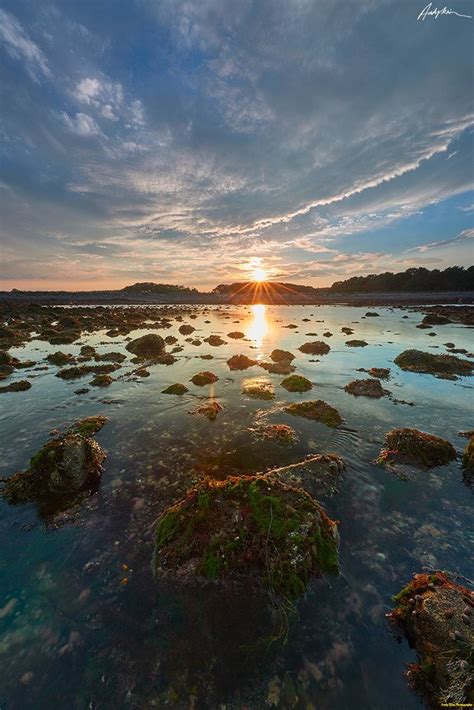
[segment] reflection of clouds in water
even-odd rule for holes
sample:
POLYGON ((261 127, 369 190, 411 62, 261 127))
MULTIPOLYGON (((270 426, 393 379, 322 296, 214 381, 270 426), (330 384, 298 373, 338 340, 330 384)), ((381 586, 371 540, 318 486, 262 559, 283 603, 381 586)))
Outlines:
POLYGON ((260 349, 262 347, 263 341, 269 330, 269 325, 266 312, 266 306, 262 304, 255 304, 251 306, 251 310, 253 318, 247 331, 248 337, 254 341, 256 346, 260 349))

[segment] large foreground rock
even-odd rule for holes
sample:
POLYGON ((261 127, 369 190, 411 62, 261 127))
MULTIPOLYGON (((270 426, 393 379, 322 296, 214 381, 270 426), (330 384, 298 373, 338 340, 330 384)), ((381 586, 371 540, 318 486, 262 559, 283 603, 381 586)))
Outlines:
POLYGON ((165 343, 161 336, 154 334, 147 334, 131 341, 131 342, 127 344, 126 349, 131 352, 139 358, 144 359, 150 359, 162 355, 165 349, 165 343))
POLYGON ((51 498, 67 498, 98 483, 102 472, 102 463, 107 455, 90 435, 97 432, 105 422, 105 418, 96 417, 79 422, 66 433, 48 442, 31 458, 28 470, 15 474, 6 480, 2 493, 4 499, 13 504, 31 501, 44 501, 51 498))
POLYGON ((321 506, 308 494, 265 475, 257 476, 232 477, 222 481, 208 481, 189 491, 185 499, 165 512, 159 520, 156 530, 154 569, 157 576, 170 576, 184 580, 193 579, 244 582, 248 593, 252 585, 265 588, 286 598, 296 598, 303 593, 312 577, 338 572, 338 536, 336 524, 328 517, 321 506))
POLYGON ((416 574, 413 579, 394 599, 396 607, 389 617, 395 625, 403 631, 411 646, 415 648, 419 657, 419 663, 409 665, 407 676, 412 686, 423 694, 430 708, 438 708, 448 704, 470 707, 474 700, 474 671, 473 660, 474 638, 473 625, 474 597, 472 592, 450 579, 446 573, 437 572, 430 574, 416 574))

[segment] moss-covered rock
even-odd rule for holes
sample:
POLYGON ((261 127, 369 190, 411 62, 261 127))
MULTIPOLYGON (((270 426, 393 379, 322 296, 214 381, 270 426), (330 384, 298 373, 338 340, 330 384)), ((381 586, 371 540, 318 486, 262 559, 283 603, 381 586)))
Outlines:
POLYGON ((209 337, 204 339, 204 342, 207 342, 210 346, 217 347, 223 345, 226 341, 221 338, 220 336, 214 335, 210 335, 209 337))
POLYGON ((230 370, 234 371, 239 370, 245 370, 257 364, 257 361, 250 358, 242 354, 232 356, 227 360, 227 364, 230 370))
POLYGON ((272 374, 276 374, 283 375, 289 374, 295 370, 295 366, 287 361, 283 361, 279 362, 258 362, 257 364, 263 369, 268 372, 272 374))
POLYGON ((98 415, 85 418, 74 423, 69 429, 70 432, 78 434, 84 437, 89 437, 94 435, 100 431, 109 420, 108 416, 98 415))
POLYGON ((293 361, 295 357, 291 352, 284 350, 278 349, 274 349, 270 355, 270 359, 274 362, 285 362, 289 363, 293 361))
POLYGON ((165 348, 165 344, 163 338, 156 334, 147 334, 133 340, 127 344, 126 349, 137 357, 143 359, 153 359, 163 354, 165 348))
POLYGON ((440 437, 411 428, 396 428, 385 435, 384 447, 379 458, 380 463, 387 462, 404 463, 420 467, 429 468, 443 465, 448 463, 456 458, 456 452, 451 443, 440 437))
POLYGON ((157 576, 172 576, 182 580, 191 578, 224 582, 243 582, 248 589, 249 580, 255 584, 287 598, 296 599, 305 591, 312 577, 338 573, 338 536, 336 524, 330 520, 320 505, 306 493, 265 476, 230 477, 223 481, 207 481, 190 491, 185 499, 165 512, 158 522, 155 537, 154 569, 157 576))
POLYGON ((343 421, 341 416, 337 410, 322 400, 312 400, 303 402, 293 403, 285 407, 284 411, 292 415, 321 422, 330 427, 338 427, 343 421))
POLYGON ((213 400, 206 402, 202 404, 197 407, 194 413, 199 414, 205 416, 208 420, 213 421, 216 419, 219 412, 223 411, 223 407, 220 403, 213 399, 213 400))
POLYGON ((245 383, 242 389, 242 394, 250 397, 255 399, 266 400, 271 400, 275 399, 275 393, 273 388, 271 384, 267 382, 263 381, 253 381, 245 383))
POLYGON ((179 332, 183 335, 188 335, 192 334, 195 330, 195 328, 189 324, 184 324, 179 327, 179 332))
POLYGON ((164 338, 164 342, 169 345, 174 345, 179 340, 175 337, 170 335, 164 338))
POLYGON ((403 352, 396 357, 394 361, 401 369, 414 372, 427 373, 443 377, 454 377, 457 375, 471 375, 474 368, 474 362, 451 355, 445 354, 432 354, 414 349, 410 349, 403 352))
POLYGON ((389 392, 383 389, 379 379, 373 379, 355 380, 349 383, 344 387, 345 391, 355 396, 363 396, 375 398, 380 398, 389 392))
POLYGON ((283 380, 280 385, 290 392, 305 392, 310 390, 313 386, 311 382, 306 378, 300 375, 290 375, 283 380))
POLYGON ((241 339, 245 337, 245 333, 244 333, 240 331, 233 331, 229 333, 226 336, 232 339, 241 339))
POLYGON ((180 396, 184 394, 189 391, 187 387, 183 384, 179 383, 176 383, 171 385, 162 391, 162 393, 173 395, 178 395, 180 396))
POLYGON ((191 382, 198 386, 203 386, 214 383, 219 379, 214 373, 207 371, 202 372, 198 373, 191 378, 191 382))
POLYGON ((474 702, 474 633, 473 628, 474 596, 472 591, 454 582, 445 572, 416 574, 406 587, 393 598, 396 605, 389 617, 392 623, 403 632, 410 644, 417 652, 419 662, 409 665, 407 676, 411 686, 423 695, 430 708, 438 708, 444 705, 468 706, 474 702))
POLYGON ((125 361, 128 357, 124 354, 116 351, 113 351, 100 354, 96 354, 94 359, 98 362, 104 361, 107 362, 121 363, 125 361))
POLYGON ((110 375, 106 374, 98 374, 91 380, 90 384, 91 386, 100 387, 106 387, 110 385, 114 380, 110 375))
POLYGON ((330 346, 326 343, 322 341, 314 341, 305 343, 298 348, 301 352, 305 354, 318 355, 322 355, 326 354, 331 350, 330 346))
POLYGON ((294 444, 297 440, 296 431, 290 426, 282 424, 268 424, 263 427, 261 432, 263 437, 282 445, 287 446, 294 444))
POLYGON ((11 476, 5 483, 2 493, 3 497, 10 503, 20 503, 28 501, 40 501, 51 497, 68 497, 97 483, 102 473, 102 463, 106 455, 94 439, 76 432, 71 431, 48 442, 31 458, 28 470, 11 476))

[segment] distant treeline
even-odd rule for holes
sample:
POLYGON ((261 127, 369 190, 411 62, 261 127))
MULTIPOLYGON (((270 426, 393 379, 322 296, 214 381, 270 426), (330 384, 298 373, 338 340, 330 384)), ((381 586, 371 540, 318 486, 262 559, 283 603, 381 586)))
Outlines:
POLYGON ((468 291, 474 291, 474 265, 465 269, 464 267, 454 266, 441 271, 437 269, 431 270, 424 268, 409 268, 405 272, 397 273, 388 272, 363 276, 358 276, 342 281, 335 282, 330 288, 329 292, 344 293, 406 292, 468 291))
POLYGON ((138 282, 134 284, 127 286, 122 289, 122 292, 133 294, 162 294, 185 293, 198 293, 197 289, 185 287, 180 285, 164 284, 149 282, 138 282))

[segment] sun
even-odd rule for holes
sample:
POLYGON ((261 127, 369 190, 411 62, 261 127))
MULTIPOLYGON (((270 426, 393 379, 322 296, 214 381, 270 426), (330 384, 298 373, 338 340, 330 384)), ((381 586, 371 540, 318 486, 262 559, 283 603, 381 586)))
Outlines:
POLYGON ((252 279, 253 281, 259 283, 263 282, 267 280, 267 274, 265 270, 261 267, 257 267, 253 270, 252 279))

